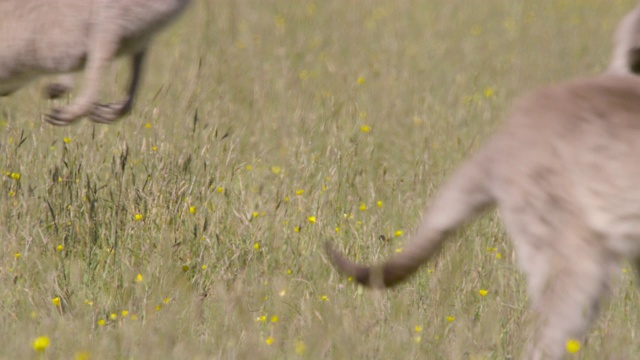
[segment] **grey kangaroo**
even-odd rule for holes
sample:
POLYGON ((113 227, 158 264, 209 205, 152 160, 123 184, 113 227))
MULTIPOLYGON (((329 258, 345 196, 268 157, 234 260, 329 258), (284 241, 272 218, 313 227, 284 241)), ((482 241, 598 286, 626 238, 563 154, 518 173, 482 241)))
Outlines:
MULTIPOLYGON (((145 53, 150 42, 156 33, 180 14, 191 0, 2 0, 0 4, 0 12, 3 16, 0 26, 0 96, 6 96, 40 75, 69 73, 84 69, 84 77, 77 97, 67 106, 54 110, 44 119, 53 125, 67 125, 85 116, 96 122, 111 123, 128 113, 131 109, 139 83, 145 53), (97 103, 104 74, 109 64, 117 57, 125 54, 131 57, 132 74, 126 98, 116 103, 102 104, 97 103)), ((71 83, 68 77, 63 77, 63 82, 48 86, 48 95, 54 99, 70 89, 71 83)))
POLYGON ((640 67, 640 5, 622 20, 616 31, 613 62, 604 75, 575 80, 539 89, 517 102, 504 125, 478 152, 459 167, 442 187, 430 204, 419 227, 402 252, 380 265, 363 266, 346 259, 330 243, 326 244, 329 257, 339 270, 365 285, 381 288, 396 285, 411 275, 439 249, 444 239, 462 223, 488 207, 496 206, 514 244, 519 264, 526 275, 532 310, 537 314, 536 328, 523 357, 531 359, 562 359, 568 339, 582 339, 597 314, 602 297, 608 293, 613 270, 619 270, 622 259, 629 259, 640 272, 640 78, 634 74, 640 67))

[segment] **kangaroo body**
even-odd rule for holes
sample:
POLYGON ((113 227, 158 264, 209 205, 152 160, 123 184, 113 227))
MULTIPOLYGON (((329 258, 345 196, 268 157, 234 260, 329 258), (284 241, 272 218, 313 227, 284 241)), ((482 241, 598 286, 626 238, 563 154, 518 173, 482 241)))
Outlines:
MULTIPOLYGON (((0 26, 0 95, 8 95, 40 75, 66 73, 85 70, 82 87, 76 99, 66 107, 55 110, 44 119, 57 125, 67 124, 87 115, 94 121, 108 123, 112 122, 130 111, 138 84, 143 60, 148 44, 156 33, 182 12, 190 0, 0 0, 0 14, 4 14, 0 26), (104 105, 97 104, 102 78, 109 64, 120 55, 131 55, 132 76, 127 96, 122 102, 104 105)), ((59 96, 69 89, 69 80, 62 84, 53 84, 48 90, 51 97, 59 96)))
POLYGON ((504 126, 473 157, 462 164, 435 196, 413 238, 405 245, 404 250, 380 266, 366 267, 348 261, 327 243, 327 249, 337 267, 363 284, 378 287, 390 287, 404 280, 437 251, 447 234, 487 207, 497 206, 515 247, 519 263, 527 278, 532 308, 538 315, 538 326, 529 353, 532 359, 559 359, 563 357, 565 342, 569 339, 581 339, 597 313, 601 298, 608 292, 612 270, 619 269, 621 260, 628 258, 640 269, 640 78, 630 75, 604 75, 594 78, 577 80, 538 90, 518 103, 504 126))
POLYGON ((503 127, 472 157, 461 165, 439 191, 428 208, 421 224, 402 252, 380 265, 370 267, 356 264, 346 259, 327 242, 327 251, 336 266, 362 284, 375 287, 388 287, 398 284, 412 274, 439 249, 446 236, 464 222, 488 207, 496 206, 513 242, 521 269, 525 272, 532 309, 536 312, 538 321, 525 358, 532 359, 562 359, 567 340, 583 338, 598 311, 601 300, 608 292, 613 271, 619 269, 622 259, 629 259, 640 275, 640 78, 636 75, 640 70, 640 5, 621 21, 615 34, 613 59, 605 74, 541 88, 517 102, 503 127))

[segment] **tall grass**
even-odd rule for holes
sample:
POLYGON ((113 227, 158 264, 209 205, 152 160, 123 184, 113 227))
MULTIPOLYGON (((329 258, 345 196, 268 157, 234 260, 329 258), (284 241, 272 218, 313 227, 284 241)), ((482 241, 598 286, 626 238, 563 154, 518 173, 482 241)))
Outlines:
MULTIPOLYGON (((332 239, 353 258, 369 263, 401 250, 433 193, 448 173, 495 129, 514 98, 537 85, 600 72, 608 62, 613 27, 635 1, 556 1, 298 0, 197 0, 182 19, 158 38, 148 60, 143 87, 132 115, 111 127, 83 122, 63 129, 44 124, 39 119, 54 103, 40 99, 41 81, 0 102, 0 140, 0 358, 95 359, 356 358, 500 359, 520 356, 531 328, 523 277, 518 271, 510 245, 496 214, 488 213, 453 235, 440 255, 407 283, 390 291, 374 292, 357 287, 333 271, 322 250, 324 240, 332 239), (51 343, 42 353, 33 350, 33 340, 46 335, 51 343)), ((633 358, 638 356, 639 300, 631 272, 625 267, 611 299, 576 359, 633 358)), ((129 71, 121 63, 105 82, 105 100, 121 96, 129 71)))

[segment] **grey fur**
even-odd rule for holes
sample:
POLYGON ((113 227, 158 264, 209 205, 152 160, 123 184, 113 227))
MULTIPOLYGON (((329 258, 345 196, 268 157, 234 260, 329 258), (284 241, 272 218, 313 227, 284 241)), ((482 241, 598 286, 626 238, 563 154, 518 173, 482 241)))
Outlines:
MULTIPOLYGON (((149 43, 155 34, 177 16, 191 0, 2 0, 0 4, 0 13, 4 17, 0 24, 0 95, 9 95, 28 82, 41 75, 48 74, 69 73, 84 69, 85 73, 78 96, 67 106, 53 111, 45 116, 45 120, 56 125, 67 125, 86 115, 95 122, 111 123, 130 111, 139 82, 143 59, 149 43), (97 103, 102 80, 107 67, 119 55, 131 55, 132 76, 126 99, 116 103, 102 105, 97 103)), ((70 81, 61 84, 53 84, 46 89, 50 97, 59 96, 70 89, 70 81)))

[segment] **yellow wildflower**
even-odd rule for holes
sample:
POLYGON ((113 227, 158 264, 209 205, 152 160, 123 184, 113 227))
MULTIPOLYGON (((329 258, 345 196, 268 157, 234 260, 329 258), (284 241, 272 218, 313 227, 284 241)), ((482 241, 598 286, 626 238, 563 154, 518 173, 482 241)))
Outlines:
POLYGON ((76 352, 74 355, 74 360, 90 360, 91 356, 91 353, 86 351, 79 351, 81 352, 76 352))
POLYGON ((483 297, 487 295, 488 294, 488 290, 483 289, 479 289, 481 290, 478 290, 478 294, 483 297))
POLYGON ((299 355, 304 355, 304 354, 306 351, 306 347, 303 341, 296 341, 294 344, 294 349, 296 354, 299 355))
POLYGON ((566 350, 567 352, 572 354, 577 353, 580 349, 580 343, 578 340, 574 339, 568 339, 566 343, 566 350))
POLYGON ((269 336, 265 341, 266 344, 268 345, 272 345, 275 340, 272 336, 269 336))
POLYGON ((141 221, 143 219, 143 215, 138 213, 137 212, 134 216, 134 220, 139 221, 141 221))
POLYGON ((316 217, 314 216, 308 216, 307 219, 310 224, 314 224, 316 221, 316 217))
POLYGON ((366 133, 370 132, 372 130, 370 126, 368 125, 362 125, 360 128, 361 132, 366 133))
POLYGON ((33 341, 32 345, 34 350, 38 352, 44 352, 46 349, 50 344, 50 339, 46 336, 40 336, 36 338, 33 341))
POLYGON ((58 297, 56 297, 51 300, 53 304, 53 305, 58 306, 60 306, 60 298, 58 297))
POLYGON ((485 97, 488 98, 493 96, 494 94, 494 90, 490 87, 486 87, 483 92, 485 97))

